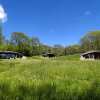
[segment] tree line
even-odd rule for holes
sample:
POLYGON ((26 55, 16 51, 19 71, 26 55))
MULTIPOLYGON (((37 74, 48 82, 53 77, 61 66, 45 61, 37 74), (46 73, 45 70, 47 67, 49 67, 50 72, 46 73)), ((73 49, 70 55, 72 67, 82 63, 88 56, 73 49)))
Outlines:
MULTIPOLYGON (((25 34, 26 33, 18 32, 13 32, 10 37, 9 40, 6 40, 3 35, 1 29, 0 30, 0 51, 13 51, 22 53, 26 56, 31 56, 40 55, 47 52, 56 54, 56 56, 61 56, 68 55, 72 54, 81 53, 91 50, 100 50, 100 31, 96 31, 87 33, 86 35, 81 38, 79 44, 71 45, 72 46, 67 46, 65 47, 59 44, 53 45, 55 46, 44 45, 44 44, 40 42, 39 38, 35 37, 30 37, 25 34)), ((66 41, 68 41, 67 39, 66 41)))

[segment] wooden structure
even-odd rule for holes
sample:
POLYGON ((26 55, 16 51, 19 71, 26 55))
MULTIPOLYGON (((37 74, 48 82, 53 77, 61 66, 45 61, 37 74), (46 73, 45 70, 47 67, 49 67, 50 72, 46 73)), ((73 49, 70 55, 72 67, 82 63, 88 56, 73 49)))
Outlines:
POLYGON ((23 54, 21 53, 10 51, 0 51, 0 59, 9 59, 14 58, 12 59, 18 58, 22 58, 23 56, 23 54))
POLYGON ((94 50, 96 51, 91 51, 81 54, 81 55, 80 59, 83 60, 94 60, 98 59, 96 60, 100 59, 100 51, 98 50, 94 50))
POLYGON ((55 54, 51 53, 43 53, 42 55, 43 57, 47 57, 51 58, 55 57, 55 54))

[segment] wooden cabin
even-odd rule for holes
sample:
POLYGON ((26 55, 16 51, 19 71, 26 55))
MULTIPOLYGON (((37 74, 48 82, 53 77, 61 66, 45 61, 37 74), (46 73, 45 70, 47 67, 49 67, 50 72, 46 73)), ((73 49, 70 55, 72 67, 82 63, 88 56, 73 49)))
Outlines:
POLYGON ((9 59, 14 58, 12 59, 18 58, 22 58, 23 56, 23 54, 21 53, 10 51, 0 51, 0 59, 9 59))
POLYGON ((55 57, 55 54, 53 53, 43 53, 42 55, 43 57, 47 57, 51 58, 55 57))
POLYGON ((94 51, 89 51, 85 53, 81 54, 81 55, 80 59, 83 60, 96 60, 100 59, 100 51, 98 50, 99 51, 96 50, 94 51))

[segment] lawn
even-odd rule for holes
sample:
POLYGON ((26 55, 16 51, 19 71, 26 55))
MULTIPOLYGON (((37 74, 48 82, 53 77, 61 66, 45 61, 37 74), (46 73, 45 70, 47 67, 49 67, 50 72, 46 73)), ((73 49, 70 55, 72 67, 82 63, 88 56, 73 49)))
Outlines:
POLYGON ((80 61, 78 55, 72 55, 74 56, 59 57, 51 59, 39 57, 34 57, 25 59, 7 60, 0 60, 0 100, 100 100, 100 61, 80 61))

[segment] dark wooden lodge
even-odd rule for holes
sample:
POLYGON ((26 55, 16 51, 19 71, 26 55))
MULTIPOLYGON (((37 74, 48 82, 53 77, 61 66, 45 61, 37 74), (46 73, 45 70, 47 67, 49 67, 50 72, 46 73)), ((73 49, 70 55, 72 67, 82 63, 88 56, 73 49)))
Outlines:
POLYGON ((100 59, 100 51, 91 51, 81 54, 81 59, 84 59, 82 60, 87 59, 91 59, 89 60, 93 59, 91 60, 100 59))
POLYGON ((23 54, 21 53, 10 51, 0 51, 0 59, 9 59, 14 58, 12 59, 18 58, 22 58, 23 56, 23 54))

